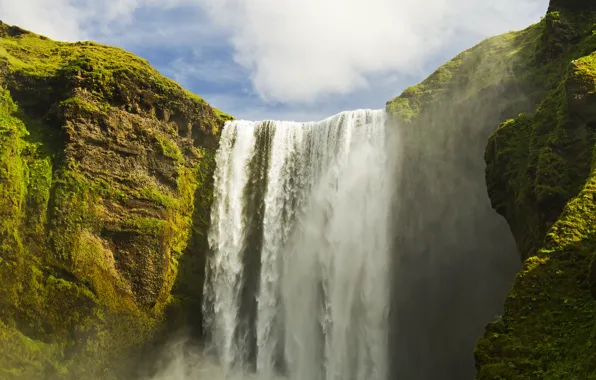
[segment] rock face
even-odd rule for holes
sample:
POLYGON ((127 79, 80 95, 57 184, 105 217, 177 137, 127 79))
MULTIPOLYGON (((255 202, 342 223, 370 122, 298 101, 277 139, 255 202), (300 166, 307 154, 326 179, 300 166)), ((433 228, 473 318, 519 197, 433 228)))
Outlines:
MULTIPOLYGON (((403 125, 403 166, 397 222, 404 220, 395 241, 401 260, 397 263, 393 296, 393 377, 424 379, 472 377, 474 370, 470 351, 485 322, 502 310, 502 300, 510 289, 502 317, 488 324, 474 351, 477 379, 591 379, 596 370, 593 348, 596 343, 596 173, 594 169, 596 134, 596 3, 590 0, 552 0, 545 19, 523 31, 494 37, 465 52, 387 104, 387 110, 403 125), (520 257, 524 265, 510 287, 520 257), (508 221, 497 218, 491 206, 508 221)), ((164 326, 164 320, 178 321, 200 314, 201 283, 212 188, 213 158, 221 125, 230 118, 154 71, 147 62, 119 49, 91 43, 61 43, 0 23, 0 379, 111 379, 132 377, 127 368, 136 348, 149 342, 164 326)))
POLYGON ((161 326, 167 310, 183 316, 183 311, 200 304, 202 265, 212 188, 211 181, 219 129, 229 117, 159 74, 146 61, 119 49, 87 42, 70 44, 58 42, 0 23, 0 379, 52 379, 109 378, 126 373, 118 365, 120 359, 129 357, 130 349, 148 341, 161 326), (185 261, 184 270, 178 271, 180 261, 185 261))
POLYGON ((590 0, 550 0, 549 11, 566 10, 577 11, 596 10, 596 3, 590 0))
POLYGON ((419 85, 409 88, 387 104, 387 109, 400 125, 403 166, 399 175, 402 179, 396 216, 396 256, 392 324, 392 378, 408 378, 421 380, 473 378, 475 370, 472 351, 487 322, 502 312, 504 300, 514 277, 520 266, 520 260, 509 228, 503 219, 492 210, 486 191, 483 156, 487 140, 498 124, 522 112, 532 110, 546 90, 541 87, 540 77, 531 73, 531 60, 541 33, 540 25, 525 30, 492 38, 459 55, 439 69, 419 85))
MULTIPOLYGON (((497 288, 481 293, 477 289, 488 282, 501 289, 503 296, 510 289, 502 316, 487 326, 475 349, 476 379, 589 379, 595 372, 596 316, 595 285, 596 177, 594 165, 596 110, 596 2, 579 1, 552 1, 548 13, 541 22, 523 31, 492 38, 463 53, 439 69, 420 85, 410 88, 387 104, 387 108, 399 122, 409 124, 403 133, 405 144, 403 176, 409 177, 400 196, 412 199, 397 214, 410 223, 398 244, 416 253, 401 263, 405 275, 415 271, 420 285, 411 292, 418 301, 405 301, 397 296, 396 305, 411 304, 414 310, 401 311, 398 318, 421 325, 420 331, 433 331, 424 336, 413 331, 411 341, 424 340, 424 346, 395 347, 395 378, 404 367, 412 378, 463 378, 472 376, 455 352, 469 349, 463 338, 475 333, 473 326, 467 329, 457 323, 465 319, 472 325, 492 316, 475 312, 479 307, 472 297, 486 295, 485 311, 495 307, 497 288), (497 223, 491 231, 490 214, 480 200, 479 179, 484 173, 491 206, 506 219, 524 265, 511 287, 503 261, 515 251, 504 244, 505 232, 497 223), (450 311, 455 302, 470 313, 456 317, 450 311), (409 350, 415 352, 410 367, 399 358, 409 350), (432 299, 450 301, 446 306, 433 308, 432 299), (486 169, 477 165, 484 152, 486 169), (410 236, 428 236, 418 243, 410 236), (432 260, 435 251, 447 257, 432 260), (460 266, 450 270, 449 259, 460 266), (422 369, 429 360, 435 368, 422 369), (439 267, 432 271, 420 263, 439 267), (491 263, 488 271, 481 263, 491 263), (441 287, 431 286, 438 281, 441 287)), ((408 341, 409 331, 393 331, 403 337, 408 341)), ((396 290, 407 286, 409 279, 396 285, 396 290)))
MULTIPOLYGON (((596 343, 596 303, 593 296, 596 216, 594 157, 596 117, 596 15, 592 2, 569 2, 579 7, 550 12, 542 22, 542 43, 535 67, 542 72, 549 90, 535 111, 504 122, 490 138, 485 155, 488 191, 494 208, 508 220, 525 263, 505 303, 505 312, 502 318, 488 326, 484 337, 478 341, 475 353, 478 370, 477 379, 587 379, 595 377, 596 364, 593 348, 596 343)), ((552 2, 551 9, 562 3, 552 2)))

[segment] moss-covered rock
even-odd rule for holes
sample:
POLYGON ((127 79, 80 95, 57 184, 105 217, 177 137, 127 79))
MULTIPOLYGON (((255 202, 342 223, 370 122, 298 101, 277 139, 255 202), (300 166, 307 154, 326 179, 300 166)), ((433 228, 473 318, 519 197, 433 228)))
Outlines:
POLYGON ((420 84, 407 88, 402 94, 387 102, 387 111, 397 117, 403 122, 416 124, 426 114, 435 114, 434 108, 439 107, 443 101, 449 101, 449 107, 458 106, 463 109, 476 101, 479 96, 497 96, 500 102, 486 105, 486 109, 496 109, 497 112, 508 113, 519 103, 531 96, 538 97, 543 89, 540 85, 542 78, 533 71, 530 64, 537 53, 536 48, 541 38, 542 25, 535 25, 519 32, 512 32, 491 38, 460 54, 439 68, 420 84), (510 98, 501 95, 505 93, 511 94, 510 98))
POLYGON ((549 11, 562 10, 580 11, 591 10, 596 10, 596 3, 590 0, 550 0, 549 11))
MULTIPOLYGON (((594 164, 596 121, 596 3, 587 0, 567 1, 552 0, 546 17, 526 30, 494 37, 461 54, 438 70, 419 85, 410 88, 386 105, 395 118, 409 125, 403 131, 405 160, 442 169, 429 171, 437 178, 426 178, 418 173, 403 173, 414 179, 423 177, 418 186, 408 183, 403 194, 414 194, 409 204, 430 204, 443 224, 462 223, 452 217, 466 218, 458 208, 449 209, 433 199, 453 199, 458 205, 463 192, 474 203, 470 188, 474 182, 460 167, 476 168, 475 162, 483 154, 475 149, 483 135, 492 133, 485 151, 486 183, 492 207, 506 219, 515 238, 524 266, 517 276, 506 302, 504 315, 488 325, 474 352, 478 379, 596 379, 596 356, 593 352, 596 336, 596 285, 594 222, 596 215, 594 191, 596 182, 594 164), (435 192, 424 187, 431 183, 448 184, 441 174, 446 173, 457 186, 446 186, 435 192), (470 150, 469 154, 454 154, 456 148, 470 150)), ((486 250, 476 250, 488 260, 494 260, 486 250)), ((460 235, 452 239, 469 239, 469 235, 460 235)), ((411 224, 416 228, 422 221, 413 220, 411 224)))
POLYGON ((448 378, 473 378, 475 370, 472 351, 487 322, 502 311, 502 304, 519 264, 519 257, 508 226, 493 210, 486 194, 484 152, 488 138, 499 124, 523 112, 531 112, 549 89, 544 80, 545 73, 536 69, 536 61, 542 59, 540 47, 544 23, 519 31, 491 38, 462 53, 440 68, 421 84, 411 87, 387 103, 387 110, 399 124, 400 170, 399 204, 394 214, 397 222, 396 239, 395 291, 392 321, 395 325, 395 336, 391 339, 392 377, 427 379, 448 378))
POLYGON ((94 377, 105 379, 126 374, 126 366, 119 367, 135 348, 147 342, 162 325, 166 310, 197 304, 200 293, 191 293, 180 307, 174 284, 189 281, 179 274, 179 263, 187 253, 200 258, 203 253, 189 250, 189 242, 196 250, 206 247, 197 243, 206 232, 211 189, 212 157, 216 148, 220 128, 229 117, 158 73, 146 61, 119 49, 88 42, 70 44, 54 41, 0 22, 0 377, 4 379, 58 378, 75 379, 94 377))
POLYGON ((544 32, 545 48, 558 53, 546 55, 543 64, 555 68, 546 79, 552 88, 532 114, 524 114, 502 124, 490 138, 485 157, 488 189, 494 208, 506 218, 511 227, 525 262, 507 299, 499 331, 488 328, 483 338, 479 340, 475 352, 478 370, 477 379, 596 379, 596 356, 593 352, 596 336, 596 305, 593 295, 593 268, 596 224, 595 181, 594 161, 596 116, 596 17, 592 2, 567 2, 551 2, 551 10, 560 9, 547 14, 544 32))

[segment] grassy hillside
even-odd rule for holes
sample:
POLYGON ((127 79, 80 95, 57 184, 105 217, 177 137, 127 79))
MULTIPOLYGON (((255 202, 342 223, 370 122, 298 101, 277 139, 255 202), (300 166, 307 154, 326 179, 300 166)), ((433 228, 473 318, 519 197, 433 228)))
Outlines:
POLYGON ((77 379, 92 377, 106 379, 126 373, 126 367, 117 365, 130 357, 132 350, 148 341, 161 328, 166 311, 183 310, 200 302, 200 285, 191 285, 178 269, 181 260, 188 262, 185 276, 201 275, 200 266, 208 218, 213 160, 220 128, 229 117, 161 75, 144 60, 120 49, 87 42, 70 44, 55 41, 0 23, 0 379, 60 378, 77 379))
POLYGON ((493 37, 462 53, 441 67, 422 83, 407 89, 400 95, 387 103, 387 110, 398 125, 401 153, 399 204, 395 212, 397 253, 394 308, 395 309, 392 355, 392 376, 430 380, 441 378, 465 379, 475 376, 473 349, 487 322, 503 311, 503 302, 520 262, 510 230, 502 218, 494 212, 486 194, 485 165, 482 159, 488 138, 500 123, 522 112, 531 112, 548 90, 544 84, 543 73, 535 70, 534 61, 539 53, 543 24, 538 24, 521 31, 493 37), (412 326, 406 330, 399 326, 412 326))
POLYGON ((495 209, 508 220, 525 262, 507 299, 503 318, 488 326, 486 335, 477 344, 476 355, 479 366, 478 379, 510 378, 515 379, 596 379, 596 358, 591 351, 596 338, 596 309, 593 265, 595 241, 593 234, 595 228, 596 208, 594 201, 594 159, 596 115, 596 11, 555 10, 547 15, 544 33, 545 47, 552 50, 541 63, 540 69, 551 67, 551 73, 545 80, 551 89, 533 113, 522 114, 502 124, 490 138, 485 157, 488 191, 495 209))
MULTIPOLYGON (((486 183, 492 207, 506 218, 525 266, 517 276, 505 303, 504 314, 488 326, 475 351, 477 379, 596 379, 596 357, 592 352, 596 337, 596 266, 594 262, 596 207, 594 193, 594 161, 596 110, 596 3, 584 0, 553 1, 541 22, 525 30, 494 37, 461 54, 438 70, 418 86, 412 87, 386 105, 397 120, 410 125, 403 134, 406 141, 419 148, 406 152, 409 158, 427 166, 436 165, 442 169, 434 171, 418 185, 407 185, 412 194, 427 191, 422 187, 429 181, 459 184, 436 191, 429 199, 463 199, 461 191, 471 200, 469 188, 475 186, 474 163, 481 155, 476 146, 491 133, 485 153, 486 167, 486 183), (473 165, 465 171, 457 169, 463 165, 473 165), (463 149, 470 153, 455 153, 463 149)), ((480 249, 475 252, 487 261, 495 259, 488 250, 480 249)), ((438 215, 462 214, 454 208, 444 207, 438 215)))

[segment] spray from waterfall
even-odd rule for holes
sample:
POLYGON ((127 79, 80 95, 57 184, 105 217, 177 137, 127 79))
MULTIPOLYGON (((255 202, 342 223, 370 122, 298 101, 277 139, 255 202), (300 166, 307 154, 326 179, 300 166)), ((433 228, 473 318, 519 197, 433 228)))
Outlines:
POLYGON ((386 157, 398 146, 388 146, 385 111, 358 110, 342 113, 317 123, 229 121, 224 128, 218 153, 209 241, 212 253, 207 266, 207 278, 204 291, 204 322, 210 344, 225 371, 255 371, 259 378, 269 378, 282 374, 292 379, 329 379, 380 380, 386 378, 388 315, 390 280, 390 237, 388 225, 396 159, 386 157))

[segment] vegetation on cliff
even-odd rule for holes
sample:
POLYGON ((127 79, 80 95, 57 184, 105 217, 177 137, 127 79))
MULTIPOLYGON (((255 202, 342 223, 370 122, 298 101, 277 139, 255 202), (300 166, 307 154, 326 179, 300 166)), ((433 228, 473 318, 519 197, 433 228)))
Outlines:
POLYGON ((397 358, 392 361, 394 377, 407 376, 424 379, 449 378, 472 378, 475 372, 472 351, 487 322, 500 312, 513 276, 520 267, 515 245, 507 225, 493 210, 487 198, 484 177, 485 166, 482 159, 488 138, 500 123, 522 112, 531 112, 547 91, 540 73, 533 71, 532 61, 541 37, 541 25, 491 38, 462 53, 440 68, 419 85, 408 88, 399 96, 387 103, 387 111, 400 123, 399 136, 401 152, 399 204, 394 214, 400 228, 395 232, 399 257, 395 288, 408 295, 394 301, 395 319, 414 328, 410 331, 398 330, 392 350, 397 358), (430 355, 433 365, 428 367, 424 363, 430 355))
MULTIPOLYGON (((493 208, 505 217, 515 238, 524 265, 507 297, 504 315, 488 325, 475 350, 477 379, 596 379, 596 356, 592 353, 596 342, 596 267, 594 263, 596 220, 595 126, 596 122, 596 3, 584 0, 564 1, 553 0, 545 17, 537 24, 525 30, 494 37, 461 54, 438 70, 418 86, 411 87, 387 104, 387 109, 397 118, 411 125, 403 134, 410 141, 432 141, 439 134, 442 145, 432 144, 411 155, 421 155, 427 164, 439 162, 453 146, 473 148, 484 132, 492 133, 485 154, 487 187, 493 208), (468 144, 451 141, 463 137, 454 131, 462 131, 468 144), (438 116, 448 121, 432 121, 438 116)), ((450 180, 461 183, 471 186, 456 176, 450 180)), ((468 165, 465 161, 454 160, 454 165, 468 165)), ((469 156, 477 161, 477 151, 469 156)), ((458 197, 455 192, 447 197, 458 197)))
POLYGON ((146 61, 119 49, 88 42, 70 44, 55 41, 0 23, 0 379, 58 378, 75 379, 94 377, 105 379, 125 374, 125 367, 119 368, 119 359, 129 357, 131 351, 149 340, 161 326, 166 311, 195 306, 201 291, 178 273, 179 261, 202 262, 201 253, 189 248, 204 248, 211 190, 212 157, 217 144, 219 129, 229 117, 158 73, 146 61))
POLYGON ((534 25, 522 31, 509 33, 490 38, 470 49, 463 52, 439 68, 420 84, 407 88, 402 94, 387 102, 387 110, 403 122, 416 124, 420 117, 435 112, 433 108, 440 107, 442 102, 448 102, 450 106, 468 106, 479 96, 504 89, 512 95, 511 99, 500 98, 498 103, 492 105, 505 114, 511 107, 516 108, 516 104, 537 92, 539 98, 541 89, 540 82, 542 78, 529 64, 536 51, 536 47, 541 37, 541 29, 539 25, 534 25))
POLYGON ((550 69, 550 74, 545 79, 551 89, 533 114, 523 114, 502 124, 490 139, 486 153, 488 190, 495 209, 508 220, 525 262, 505 303, 505 313, 501 319, 489 325, 485 336, 479 340, 475 353, 479 369, 477 379, 596 379, 596 356, 592 353, 596 340, 596 305, 594 287, 593 262, 596 245, 595 163, 596 87, 596 9, 590 11, 587 7, 570 9, 553 7, 543 22, 543 59, 535 64, 538 70, 550 69))

